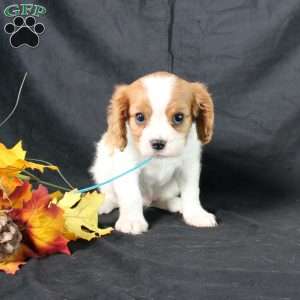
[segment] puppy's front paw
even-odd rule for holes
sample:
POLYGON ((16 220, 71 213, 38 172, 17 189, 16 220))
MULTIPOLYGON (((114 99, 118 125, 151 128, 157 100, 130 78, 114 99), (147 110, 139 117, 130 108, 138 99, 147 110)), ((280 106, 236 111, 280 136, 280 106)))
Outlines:
POLYGON ((213 214, 209 213, 203 209, 199 210, 198 210, 184 214, 184 219, 187 224, 192 226, 199 227, 213 227, 217 226, 217 223, 216 218, 213 214))
POLYGON ((132 219, 131 219, 127 217, 120 217, 116 223, 115 225, 115 229, 121 232, 131 234, 137 235, 135 234, 140 234, 147 231, 148 227, 148 224, 144 218, 132 219))

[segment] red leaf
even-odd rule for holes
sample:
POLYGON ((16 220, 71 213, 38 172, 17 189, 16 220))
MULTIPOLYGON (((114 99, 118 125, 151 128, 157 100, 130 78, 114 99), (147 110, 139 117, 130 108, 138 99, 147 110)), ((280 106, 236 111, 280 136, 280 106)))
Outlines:
POLYGON ((40 256, 48 255, 54 253, 61 253, 70 254, 70 251, 66 244, 70 241, 65 236, 66 232, 63 210, 54 204, 49 203, 51 198, 46 188, 40 185, 37 190, 33 191, 32 195, 32 199, 24 203, 24 207, 21 209, 16 209, 11 212, 10 215, 19 225, 23 229, 22 233, 26 240, 29 240, 34 247, 36 253, 40 256))

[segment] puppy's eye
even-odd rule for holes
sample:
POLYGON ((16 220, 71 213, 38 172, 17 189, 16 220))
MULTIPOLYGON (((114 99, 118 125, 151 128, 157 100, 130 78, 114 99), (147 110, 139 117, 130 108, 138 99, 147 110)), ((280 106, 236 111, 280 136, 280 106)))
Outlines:
POLYGON ((145 117, 143 113, 138 113, 135 115, 136 123, 139 124, 143 124, 145 120, 145 117))
POLYGON ((178 125, 182 123, 184 119, 184 117, 183 113, 175 113, 172 118, 172 121, 174 125, 178 125))

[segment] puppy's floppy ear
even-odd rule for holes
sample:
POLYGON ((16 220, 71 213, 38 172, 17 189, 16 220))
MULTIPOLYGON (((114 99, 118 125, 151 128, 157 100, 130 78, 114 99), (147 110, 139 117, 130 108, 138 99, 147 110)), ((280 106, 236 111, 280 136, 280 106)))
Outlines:
POLYGON ((196 123, 197 132, 199 140, 204 144, 210 143, 213 134, 214 120, 214 107, 212 99, 205 85, 197 82, 191 83, 193 93, 193 97, 192 110, 193 117, 196 123))
POLYGON ((129 101, 128 97, 126 93, 128 85, 117 85, 111 99, 110 105, 108 107, 108 115, 107 120, 108 124, 107 135, 107 141, 113 148, 117 148, 123 151, 127 144, 126 129, 126 122, 128 118, 129 101))

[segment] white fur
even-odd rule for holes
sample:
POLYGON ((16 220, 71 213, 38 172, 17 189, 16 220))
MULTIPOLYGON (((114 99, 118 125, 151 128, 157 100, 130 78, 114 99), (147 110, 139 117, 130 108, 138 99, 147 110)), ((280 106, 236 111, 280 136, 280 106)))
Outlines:
POLYGON ((127 126, 127 145, 123 152, 115 149, 112 154, 102 138, 97 145, 96 157, 91 172, 96 182, 101 182, 132 167, 139 162, 147 157, 155 154, 150 145, 150 139, 165 139, 167 143, 165 149, 161 150, 159 156, 155 156, 147 166, 142 169, 127 175, 102 188, 105 199, 98 213, 108 213, 115 208, 120 208, 120 214, 115 226, 117 230, 127 233, 138 234, 147 231, 148 225, 143 214, 143 206, 153 206, 182 214, 186 223, 198 227, 211 227, 217 224, 214 216, 203 209, 199 200, 199 188, 201 144, 197 137, 196 128, 193 124, 188 136, 187 140, 170 125, 165 114, 165 109, 170 99, 175 78, 154 76, 143 80, 152 109, 152 115, 149 123, 143 131, 138 147, 134 145, 129 126, 127 126))

